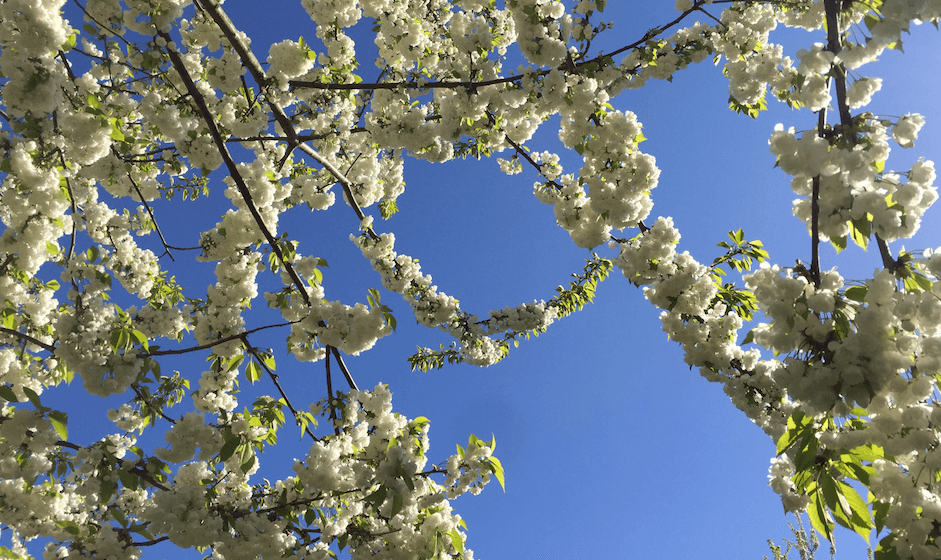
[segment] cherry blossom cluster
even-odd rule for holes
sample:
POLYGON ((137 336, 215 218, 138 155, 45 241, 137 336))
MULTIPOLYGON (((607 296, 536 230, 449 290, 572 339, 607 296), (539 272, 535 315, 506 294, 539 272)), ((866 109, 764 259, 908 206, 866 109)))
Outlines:
POLYGON ((367 236, 351 236, 351 240, 358 244, 364 256, 369 259, 376 271, 381 275, 384 287, 402 295, 412 308, 418 323, 431 327, 438 327, 453 336, 458 342, 458 352, 467 362, 478 365, 488 365, 501 361, 506 354, 505 342, 493 339, 496 335, 507 333, 512 337, 533 331, 542 332, 552 323, 557 315, 555 309, 542 302, 537 302, 491 311, 488 319, 482 320, 461 310, 456 299, 438 290, 430 275, 422 275, 421 268, 416 259, 394 252, 394 234, 383 234, 377 239, 372 239, 367 236))

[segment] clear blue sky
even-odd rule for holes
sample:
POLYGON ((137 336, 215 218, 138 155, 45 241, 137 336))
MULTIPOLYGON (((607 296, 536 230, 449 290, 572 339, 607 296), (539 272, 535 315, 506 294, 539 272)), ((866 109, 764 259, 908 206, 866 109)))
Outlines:
MULTIPOLYGON (((406 359, 416 347, 448 343, 442 334, 415 325, 403 300, 386 292, 382 301, 394 308, 399 332, 348 362, 361 389, 388 382, 397 412, 431 418, 432 461, 444 460, 471 432, 487 440, 494 433, 506 472, 506 494, 494 482, 480 496, 461 498, 454 505, 469 527, 468 545, 480 559, 549 559, 648 558, 759 559, 768 554, 767 539, 789 536, 779 499, 767 485, 767 469, 775 445, 732 406, 719 385, 709 384, 683 363, 681 352, 660 329, 657 311, 617 273, 601 285, 594 305, 554 325, 546 334, 521 344, 504 362, 486 369, 455 365, 430 373, 411 372, 406 359)), ((755 121, 727 110, 727 82, 709 60, 676 75, 672 83, 651 82, 645 89, 620 95, 613 105, 636 112, 648 139, 640 149, 656 156, 662 171, 653 216, 672 216, 684 236, 680 246, 704 262, 720 254, 715 246, 730 229, 744 228, 747 239, 762 239, 774 262, 786 265, 809 258, 809 239, 790 211, 792 195, 786 175, 776 169, 766 142, 776 122, 802 129, 813 127, 814 116, 775 104, 755 121)), ((397 251, 416 257, 442 290, 460 299, 463 309, 484 315, 491 309, 551 297, 590 254, 576 248, 553 220, 551 209, 532 197, 533 173, 505 177, 494 162, 459 161, 437 166, 409 160, 406 164, 407 191, 399 200, 400 212, 390 221, 376 220, 376 230, 395 232, 397 251)), ((882 63, 862 72, 885 79, 869 110, 890 115, 919 111, 928 121, 911 155, 895 148, 888 167, 906 169, 916 154, 941 162, 941 114, 935 100, 941 35, 924 25, 906 42, 906 54, 887 52, 882 63)), ((281 229, 302 240, 300 250, 328 259, 324 280, 328 299, 364 300, 367 288, 379 287, 380 281, 347 238, 359 225, 351 211, 340 202, 327 213, 291 212, 281 229)), ((314 25, 294 2, 270 3, 230 0, 224 5, 233 21, 251 37, 256 56, 264 61, 270 43, 302 35, 315 45, 314 25)), ((675 18, 672 0, 644 1, 611 1, 602 19, 616 22, 605 48, 635 41, 645 30, 675 18)), ((178 214, 171 202, 154 203, 158 222, 175 245, 193 245, 198 232, 212 227, 225 208, 206 204, 193 213, 178 214)), ((299 364, 282 356, 278 372, 298 405, 324 398, 323 364, 299 364)), ((291 475, 289 458, 305 455, 307 442, 296 443, 293 429, 284 428, 282 459, 264 457, 261 475, 272 480, 291 475)), ((846 278, 862 278, 879 265, 878 255, 850 249, 840 263, 846 278)), ((74 419, 87 412, 89 424, 70 426, 78 443, 93 442, 93 415, 104 414, 99 400, 70 408, 74 419)), ((910 250, 941 245, 941 230, 934 210, 910 250)), ((865 558, 860 538, 843 531, 838 540, 838 559, 865 558)), ((823 36, 791 32, 785 47, 790 56, 823 36)), ((201 357, 163 368, 187 371, 195 387, 204 365, 201 357)), ((556 143, 551 122, 532 150, 552 149, 556 143)), ((360 57, 365 81, 376 76, 368 55, 360 57)), ((170 547, 145 551, 145 558, 173 556, 170 547)), ((838 264, 831 251, 823 252, 824 270, 838 264)), ((581 164, 570 156, 562 161, 573 173, 581 164)), ((284 333, 263 344, 282 349, 284 333)), ((190 274, 211 274, 212 265, 201 265, 190 274)))

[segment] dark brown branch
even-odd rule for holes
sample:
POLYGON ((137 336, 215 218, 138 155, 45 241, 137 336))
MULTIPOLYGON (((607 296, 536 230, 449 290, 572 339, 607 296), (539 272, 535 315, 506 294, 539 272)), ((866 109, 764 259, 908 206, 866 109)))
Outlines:
POLYGON ((0 333, 2 333, 17 337, 26 342, 39 346, 45 350, 55 353, 56 347, 45 343, 29 335, 10 329, 4 327, 0 327, 0 333))
POLYGON ((889 249, 886 241, 877 234, 875 234, 876 239, 882 261, 885 268, 892 272, 899 268, 899 262, 894 259, 893 258, 889 249))
MULTIPOLYGON (((164 252, 173 262, 175 260, 170 252, 170 247, 167 243, 161 231, 150 206, 144 197, 137 183, 133 178, 131 173, 128 170, 127 176, 138 195, 148 214, 152 222, 160 240, 164 247, 164 252)), ((113 147, 112 150, 116 157, 120 157, 116 150, 113 147)))
MULTIPOLYGON (((278 375, 273 372, 264 361, 258 356, 257 349, 250 344, 248 338, 247 333, 243 333, 240 337, 246 349, 257 361, 266 372, 281 395, 282 398, 295 418, 295 421, 299 423, 299 413, 290 401, 288 396, 280 384, 278 375)), ((309 425, 305 424, 305 431, 315 442, 319 440, 310 429, 309 425)))
MULTIPOLYGON (((821 175, 815 175, 812 180, 811 211, 811 263, 810 270, 811 278, 815 287, 819 288, 820 284, 819 239, 819 197, 821 181, 821 175)), ((818 137, 824 138, 826 135, 827 107, 823 107, 818 113, 817 133, 818 137)), ((826 83, 829 85, 829 78, 826 83)))
POLYGON ((133 382, 130 386, 138 398, 144 403, 152 409, 157 411, 158 415, 168 422, 172 425, 176 425, 176 420, 166 415, 163 410, 163 407, 159 407, 155 406, 142 394, 140 390, 137 382, 133 382))
POLYGON ((147 546, 151 546, 170 539, 165 534, 164 536, 147 541, 139 542, 131 542, 130 544, 136 547, 147 546))
MULTIPOLYGON (((289 86, 296 88, 349 91, 405 88, 417 90, 443 88, 463 88, 474 90, 482 87, 512 83, 524 79, 523 74, 485 80, 437 81, 419 84, 418 81, 369 83, 342 84, 295 80, 289 80, 289 86)), ((594 58, 577 62, 567 60, 559 67, 569 73, 578 73, 579 68, 604 63, 606 59, 635 48, 641 45, 679 23, 693 12, 700 11, 712 16, 701 9, 702 3, 697 1, 694 7, 684 12, 672 21, 664 25, 651 29, 645 33, 643 37, 632 43, 621 47, 607 54, 600 54, 594 58)), ((545 76, 555 69, 546 69, 530 75, 545 76)))
MULTIPOLYGON (((837 100, 837 107, 840 118, 840 129, 851 145, 856 145, 858 141, 856 133, 853 129, 853 121, 847 101, 846 68, 841 62, 832 66, 831 75, 834 80, 837 100)), ((828 39, 827 50, 837 56, 842 49, 842 37, 840 33, 840 20, 842 5, 841 0, 824 0, 828 39)), ((886 242, 878 233, 874 233, 879 248, 883 266, 891 271, 897 267, 896 261, 892 258, 886 242)))
POLYGON ((207 126, 218 151, 222 157, 227 169, 253 218, 267 242, 299 290, 302 297, 307 305, 311 305, 310 297, 302 281, 292 265, 285 260, 279 245, 265 224, 255 204, 251 194, 236 164, 228 150, 220 132, 202 94, 197 88, 177 51, 168 47, 172 42, 172 38, 166 33, 162 32, 158 34, 168 43, 167 52, 174 67, 177 71, 189 93, 195 102, 204 122, 207 126))
POLYGON ((328 345, 327 350, 332 352, 337 360, 338 364, 348 383, 351 389, 358 390, 358 388, 343 360, 337 348, 328 345))
POLYGON ((327 404, 329 408, 329 418, 334 427, 335 435, 340 436, 340 430, 336 423, 337 418, 336 413, 336 407, 332 385, 331 362, 331 353, 329 347, 326 353, 325 362, 325 366, 327 393, 327 404))
POLYGON ((187 348, 175 350, 160 350, 149 352, 144 352, 137 354, 137 358, 144 358, 156 356, 171 355, 178 355, 208 349, 221 344, 235 340, 243 339, 242 337, 262 330, 289 326, 297 322, 287 322, 254 328, 234 335, 227 336, 211 342, 187 348))
MULTIPOLYGON (((136 466, 126 471, 137 476, 151 484, 151 485, 164 491, 169 491, 169 488, 165 486, 155 479, 144 469, 138 466, 136 466)), ((91 449, 91 446, 82 446, 71 442, 60 440, 55 443, 56 446, 71 449, 77 451, 85 449, 91 449)))
MULTIPOLYGON (((350 84, 328 83, 312 81, 290 80, 289 85, 294 88, 328 90, 352 91, 371 90, 393 90, 402 88, 418 90, 427 89, 450 89, 459 88, 476 89, 487 86, 511 83, 523 79, 522 75, 507 76, 508 77, 477 81, 464 81, 428 82, 420 84, 416 81, 373 83, 367 83, 363 82, 350 84)), ((541 75, 548 74, 547 70, 537 74, 541 75)))

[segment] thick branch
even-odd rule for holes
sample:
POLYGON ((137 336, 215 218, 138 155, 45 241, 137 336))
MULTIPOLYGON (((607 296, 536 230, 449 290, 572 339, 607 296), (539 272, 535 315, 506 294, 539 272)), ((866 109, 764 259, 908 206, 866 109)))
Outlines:
POLYGON ((254 220, 274 253, 285 268, 307 305, 311 305, 310 297, 302 281, 291 264, 286 262, 280 247, 274 237, 268 229, 258 211, 251 194, 232 157, 209 109, 203 96, 196 86, 189 74, 179 54, 176 50, 169 48, 172 43, 172 38, 166 33, 162 32, 158 34, 168 43, 167 51, 171 61, 181 78, 190 95, 195 102, 204 122, 208 128, 213 141, 254 220))
MULTIPOLYGON (((832 66, 831 75, 835 82, 835 86, 837 102, 837 107, 840 117, 840 128, 852 146, 857 143, 856 134, 853 130, 853 121, 847 101, 846 68, 841 62, 832 66)), ((828 39, 827 50, 837 56, 842 49, 842 38, 840 28, 840 20, 842 4, 841 0, 824 0, 828 39)), ((880 252, 884 268, 893 270, 898 265, 892 257, 886 242, 880 237, 878 233, 874 233, 880 252)))

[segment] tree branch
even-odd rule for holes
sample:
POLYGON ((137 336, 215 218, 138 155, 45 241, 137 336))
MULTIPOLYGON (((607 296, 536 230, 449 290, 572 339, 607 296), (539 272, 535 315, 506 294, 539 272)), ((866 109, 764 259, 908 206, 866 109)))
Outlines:
POLYGON ((29 335, 10 329, 4 327, 0 327, 0 333, 2 333, 17 337, 27 342, 38 346, 50 352, 55 353, 56 347, 45 343, 29 335))
POLYGON ((137 354, 137 358, 144 358, 156 356, 171 355, 178 355, 208 349, 221 344, 234 340, 242 339, 242 337, 262 330, 287 326, 294 325, 297 321, 283 323, 263 326, 248 330, 237 334, 224 337, 212 342, 192 347, 175 350, 161 350, 149 352, 144 352, 137 354))
MULTIPOLYGON (((288 396, 280 384, 278 375, 272 371, 264 361, 258 356, 257 351, 248 341, 247 333, 243 333, 240 337, 246 349, 257 361, 266 372, 281 395, 282 398, 291 412, 295 419, 295 422, 299 424, 299 413, 290 401, 288 396)), ((312 432, 305 422, 304 430, 315 442, 320 440, 312 432)))
POLYGON ((190 76, 178 52, 170 47, 173 39, 165 32, 158 33, 167 43, 167 52, 174 67, 181 78, 188 92, 195 102, 204 122, 207 126, 218 151, 222 157, 227 169, 252 216, 268 244, 288 273, 293 282, 298 288, 306 304, 311 305, 310 297, 302 281, 292 265, 286 262, 279 245, 265 224, 255 204, 251 194, 232 157, 209 109, 203 96, 190 76))

